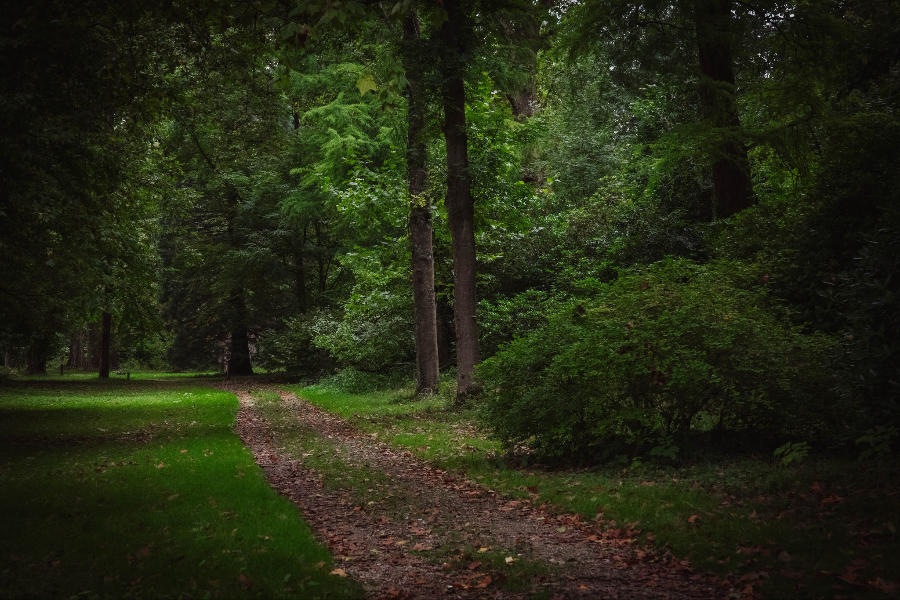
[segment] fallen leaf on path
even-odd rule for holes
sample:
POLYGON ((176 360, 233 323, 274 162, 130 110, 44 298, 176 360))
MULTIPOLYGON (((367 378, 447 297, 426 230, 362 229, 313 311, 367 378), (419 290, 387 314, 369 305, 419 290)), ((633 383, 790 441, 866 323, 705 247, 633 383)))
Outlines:
POLYGON ((338 576, 343 578, 347 577, 347 574, 343 569, 337 568, 333 570, 332 570, 329 574, 338 576))
POLYGON ((692 515, 688 518, 688 522, 691 523, 693 523, 697 521, 699 517, 697 516, 699 515, 692 515))
POLYGON ((516 558, 510 557, 506 557, 505 560, 506 564, 511 564, 516 561, 520 559, 516 558))
POLYGON ((480 581, 478 583, 475 587, 480 588, 485 588, 489 586, 492 582, 492 577, 488 576, 486 577, 480 581))
POLYGON ((480 561, 476 561, 471 563, 468 567, 469 570, 475 570, 479 568, 483 563, 480 561))

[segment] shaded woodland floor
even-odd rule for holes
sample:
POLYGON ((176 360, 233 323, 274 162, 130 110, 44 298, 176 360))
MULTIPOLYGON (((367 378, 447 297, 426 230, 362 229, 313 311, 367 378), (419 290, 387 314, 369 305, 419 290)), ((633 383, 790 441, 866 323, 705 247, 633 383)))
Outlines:
POLYGON ((720 598, 889 598, 898 595, 898 481, 896 465, 818 458, 789 468, 755 457, 673 467, 653 464, 623 468, 561 469, 511 460, 462 412, 447 411, 442 397, 414 402, 405 390, 351 394, 327 388, 283 385, 266 376, 229 382, 181 377, 102 382, 77 376, 11 381, 0 384, 0 598, 66 597, 101 598, 236 598, 267 597, 338 598, 521 597, 720 598))
POLYGON ((222 385, 237 394, 243 405, 238 417, 238 430, 275 488, 294 500, 342 565, 341 572, 357 578, 375 598, 429 598, 451 594, 458 597, 725 598, 731 590, 708 577, 693 573, 686 561, 633 546, 633 531, 629 528, 603 529, 572 515, 559 518, 527 500, 511 500, 486 487, 435 468, 355 429, 339 417, 321 410, 294 395, 265 388, 245 391, 247 382, 222 385), (321 467, 338 476, 325 488, 321 467))

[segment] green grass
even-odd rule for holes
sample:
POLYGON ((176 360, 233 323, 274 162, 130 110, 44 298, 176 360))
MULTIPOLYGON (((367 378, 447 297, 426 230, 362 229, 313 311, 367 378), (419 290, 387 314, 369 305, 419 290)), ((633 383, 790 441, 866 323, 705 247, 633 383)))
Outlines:
POLYGON ((68 380, 0 384, 0 555, 0 597, 82 597, 95 598, 154 597, 188 598, 359 597, 363 592, 354 582, 329 575, 333 562, 327 550, 314 539, 295 506, 269 487, 263 474, 233 431, 237 402, 233 395, 179 381, 68 380))
POLYGON ((851 460, 812 457, 800 466, 785 468, 758 458, 721 459, 675 467, 649 463, 633 468, 554 469, 512 462, 501 454, 499 445, 474 426, 474 413, 447 410, 448 400, 438 398, 415 403, 409 389, 354 395, 326 385, 291 388, 315 404, 349 419, 356 427, 447 470, 456 471, 510 497, 548 503, 559 513, 575 513, 586 519, 600 519, 605 528, 637 523, 644 542, 670 549, 677 556, 690 558, 694 567, 735 581, 745 576, 741 586, 758 581, 766 597, 829 598, 836 596, 882 598, 900 578, 900 473, 896 465, 861 464, 851 460))

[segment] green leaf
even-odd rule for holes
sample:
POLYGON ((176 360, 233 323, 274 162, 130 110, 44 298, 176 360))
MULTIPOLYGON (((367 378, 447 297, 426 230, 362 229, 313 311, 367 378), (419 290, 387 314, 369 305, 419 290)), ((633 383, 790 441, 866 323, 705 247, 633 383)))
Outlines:
POLYGON ((367 74, 362 77, 356 82, 356 86, 360 91, 360 95, 363 96, 369 91, 375 92, 377 89, 377 85, 374 78, 371 74, 367 74))
POLYGON ((427 18, 431 25, 435 28, 439 28, 443 22, 447 21, 449 18, 447 11, 442 8, 437 7, 429 14, 427 18))

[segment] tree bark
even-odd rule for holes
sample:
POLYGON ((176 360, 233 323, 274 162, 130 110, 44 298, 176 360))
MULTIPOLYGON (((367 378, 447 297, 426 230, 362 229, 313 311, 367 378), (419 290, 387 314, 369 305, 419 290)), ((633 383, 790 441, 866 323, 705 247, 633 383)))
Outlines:
POLYGON ((99 364, 99 378, 109 378, 110 366, 110 343, 111 315, 109 311, 102 312, 102 321, 100 341, 99 364))
POLYGON ((234 291, 231 298, 235 319, 230 338, 228 369, 229 376, 244 376, 253 374, 250 356, 249 339, 246 323, 246 308, 242 291, 234 291))
POLYGON ((412 290, 413 294, 417 375, 416 395, 436 393, 439 389, 440 381, 437 335, 437 317, 434 280, 433 235, 430 202, 426 195, 427 175, 427 151, 423 136, 425 128, 425 102, 421 68, 422 57, 418 47, 418 23, 414 14, 410 13, 403 21, 403 62, 409 84, 407 89, 408 111, 408 141, 406 155, 409 181, 410 215, 409 221, 411 245, 412 290))
POLYGON ((753 191, 747 149, 741 140, 735 138, 741 125, 737 109, 731 40, 730 36, 732 0, 697 0, 695 19, 697 30, 699 65, 701 73, 701 98, 705 118, 722 133, 722 141, 712 166, 716 200, 714 211, 716 218, 725 218, 753 205, 756 201, 753 191))
POLYGON ((84 330, 80 330, 77 334, 73 336, 70 345, 70 349, 67 366, 73 368, 79 369, 84 368, 85 362, 85 334, 84 330))
POLYGON ((449 20, 442 25, 442 36, 445 47, 442 64, 442 90, 445 120, 444 131, 447 159, 447 187, 446 204, 451 235, 454 267, 454 317, 457 345, 457 404, 464 404, 470 396, 478 394, 481 390, 475 378, 475 367, 480 360, 480 354, 476 315, 476 260, 474 226, 474 209, 469 180, 465 108, 463 16, 460 0, 445 0, 444 4, 449 20))
POLYGON ((41 338, 36 340, 33 340, 28 350, 27 359, 28 360, 25 375, 47 375, 47 366, 49 343, 46 339, 41 338))

